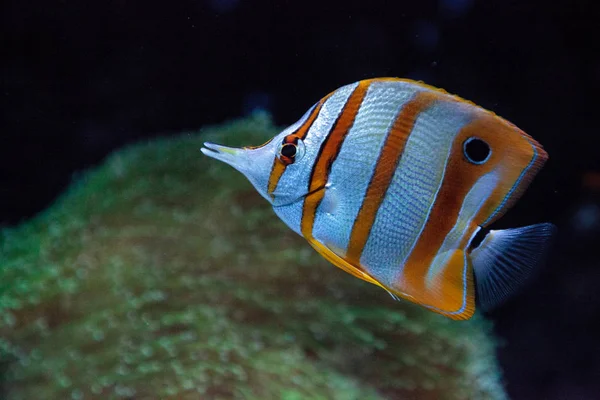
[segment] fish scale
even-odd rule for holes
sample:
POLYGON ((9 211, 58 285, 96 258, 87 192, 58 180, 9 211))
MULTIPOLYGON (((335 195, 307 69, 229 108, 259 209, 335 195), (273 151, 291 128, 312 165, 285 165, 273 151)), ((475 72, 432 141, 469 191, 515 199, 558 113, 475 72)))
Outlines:
POLYGON ((390 186, 381 206, 372 229, 372 233, 361 256, 361 264, 371 266, 371 272, 381 280, 385 279, 388 286, 401 279, 403 267, 425 223, 441 182, 448 152, 455 134, 464 125, 464 121, 455 121, 444 130, 445 126, 437 126, 438 132, 430 128, 430 120, 436 120, 439 114, 445 112, 444 106, 434 104, 418 117, 390 186), (388 256, 382 263, 380 251, 388 256))
POLYGON ((513 124, 470 102, 423 83, 397 78, 376 78, 343 86, 323 98, 296 123, 261 146, 236 149, 205 142, 204 154, 229 164, 244 174, 262 196, 271 203, 276 214, 328 261, 352 275, 382 288, 394 297, 411 301, 452 319, 467 319, 474 315, 476 304, 486 311, 500 304, 516 291, 539 264, 556 230, 553 225, 547 223, 501 231, 490 231, 478 247, 471 245, 476 233, 501 216, 516 202, 549 157, 541 145, 513 124))
POLYGON ((352 225, 361 207, 364 196, 375 168, 376 156, 380 153, 383 143, 396 115, 404 103, 409 99, 410 95, 404 92, 393 92, 385 85, 371 85, 347 138, 343 143, 337 158, 331 169, 328 182, 334 190, 326 192, 322 203, 333 202, 337 203, 338 210, 335 215, 318 212, 314 228, 314 237, 338 249, 342 254, 346 253, 350 238, 352 225), (348 193, 349 195, 339 196, 338 193, 348 193), (387 99, 382 103, 381 98, 387 99))

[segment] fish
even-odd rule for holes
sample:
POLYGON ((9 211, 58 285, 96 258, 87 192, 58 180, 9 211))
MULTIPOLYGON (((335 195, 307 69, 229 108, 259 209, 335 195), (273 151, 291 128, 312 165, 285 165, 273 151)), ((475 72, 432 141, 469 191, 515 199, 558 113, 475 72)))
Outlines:
POLYGON ((201 149, 203 154, 226 163, 241 172, 271 205, 276 215, 292 230, 306 239, 323 258, 351 275, 384 289, 396 300, 404 299, 454 320, 470 319, 477 308, 488 312, 515 294, 543 261, 557 229, 552 223, 542 223, 516 228, 484 232, 513 206, 548 159, 548 154, 539 143, 512 123, 474 103, 422 82, 398 78, 374 78, 360 81, 340 87, 317 102, 296 122, 262 145, 236 148, 206 142, 201 149))

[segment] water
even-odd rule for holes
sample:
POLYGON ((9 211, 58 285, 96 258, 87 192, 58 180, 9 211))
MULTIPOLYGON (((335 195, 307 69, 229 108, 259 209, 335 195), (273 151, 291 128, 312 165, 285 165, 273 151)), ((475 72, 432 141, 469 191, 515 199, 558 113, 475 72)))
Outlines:
POLYGON ((303 399, 308 398, 430 398, 593 399, 599 392, 600 338, 600 267, 596 251, 600 241, 600 142, 594 110, 600 78, 596 44, 598 6, 589 0, 558 6, 547 2, 453 1, 344 3, 231 1, 208 0, 167 3, 47 2, 3 3, 0 225, 6 227, 0 238, 0 352, 3 398, 203 398, 303 399), (551 158, 522 198, 494 229, 551 221, 560 229, 549 263, 520 293, 497 310, 461 325, 392 299, 382 291, 347 276, 323 260, 278 221, 264 200, 237 173, 208 161, 198 150, 204 141, 223 141, 233 145, 259 144, 300 117, 319 98, 342 85, 378 75, 418 78, 471 100, 512 121, 544 145, 551 158), (472 377, 467 388, 456 377, 472 377))

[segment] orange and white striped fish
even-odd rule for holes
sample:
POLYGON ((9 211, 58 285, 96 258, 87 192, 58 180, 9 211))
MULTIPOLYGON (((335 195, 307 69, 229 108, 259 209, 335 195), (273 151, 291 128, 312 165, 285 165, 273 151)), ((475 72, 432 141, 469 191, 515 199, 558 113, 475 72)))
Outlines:
POLYGON ((276 214, 293 230, 304 237, 325 259, 354 276, 383 288, 395 298, 401 297, 453 319, 468 319, 474 314, 476 301, 484 309, 490 309, 508 297, 530 272, 547 248, 555 227, 547 223, 506 230, 490 231, 477 248, 472 243, 477 232, 499 218, 516 202, 548 157, 541 145, 513 124, 472 103, 420 82, 393 78, 382 78, 361 81, 339 88, 319 101, 297 122, 260 147, 232 148, 208 143, 201 149, 204 154, 229 164, 241 172, 272 205, 276 214))

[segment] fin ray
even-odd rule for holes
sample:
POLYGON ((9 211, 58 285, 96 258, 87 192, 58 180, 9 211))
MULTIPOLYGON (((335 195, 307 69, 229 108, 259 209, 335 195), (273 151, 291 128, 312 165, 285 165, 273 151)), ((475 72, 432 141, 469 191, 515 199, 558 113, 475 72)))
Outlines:
POLYGON ((333 251, 333 250, 314 239, 307 239, 310 245, 322 256, 337 267, 358 278, 381 287, 387 290, 384 286, 368 274, 347 261, 333 251))
POLYGON ((477 303, 485 311, 490 310, 502 303, 522 285, 543 260, 551 243, 552 238, 556 231, 556 227, 548 222, 524 227, 497 231, 490 231, 481 244, 470 253, 476 280, 477 303))
POLYGON ((329 246, 327 246, 315 239, 308 239, 309 244, 323 257, 332 264, 355 277, 380 287, 386 291, 394 300, 398 301, 402 298, 405 298, 411 301, 413 300, 411 298, 388 287, 372 276, 360 267, 355 265, 338 254, 329 246))

